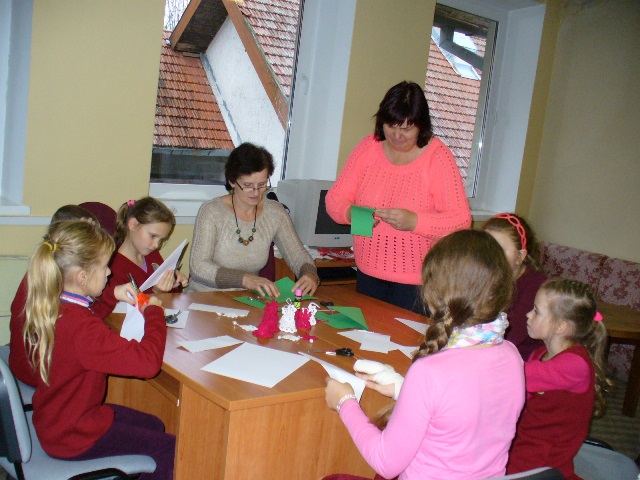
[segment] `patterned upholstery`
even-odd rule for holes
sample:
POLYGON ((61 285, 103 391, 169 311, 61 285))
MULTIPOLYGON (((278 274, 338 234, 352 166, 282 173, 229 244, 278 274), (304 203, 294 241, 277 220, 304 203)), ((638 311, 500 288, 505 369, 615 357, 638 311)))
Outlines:
POLYGON ((591 286, 594 292, 598 291, 599 282, 602 274, 603 265, 608 257, 601 254, 588 252, 580 249, 549 243, 542 244, 541 255, 541 265, 542 269, 550 278, 555 277, 560 277, 574 279, 586 283, 591 286))
MULTIPOLYGON (((596 294, 599 301, 626 306, 640 310, 640 264, 574 248, 550 243, 542 243, 540 259, 542 269, 550 277, 572 278, 589 284, 596 294)), ((634 347, 630 345, 611 344, 608 360, 611 375, 621 380, 627 381, 634 347)))
MULTIPOLYGON (((605 261, 598 291, 599 300, 609 303, 626 306, 640 310, 640 264, 615 258, 610 258, 605 261)), ((610 370, 613 377, 626 380, 628 378, 634 347, 630 345, 611 344, 608 360, 610 370)))

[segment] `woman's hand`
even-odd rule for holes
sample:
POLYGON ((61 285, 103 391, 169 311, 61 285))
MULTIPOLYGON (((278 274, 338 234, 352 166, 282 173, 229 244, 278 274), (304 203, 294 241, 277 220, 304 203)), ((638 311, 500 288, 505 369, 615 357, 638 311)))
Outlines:
POLYGON ((413 231, 417 225, 418 217, 416 213, 407 209, 389 208, 382 208, 380 209, 376 209, 374 213, 376 217, 392 226, 393 228, 404 231, 413 231))
POLYGON ((254 275, 250 274, 244 274, 242 285, 245 289, 257 291, 261 296, 278 297, 280 293, 276 285, 268 279, 254 275))
POLYGON ((136 305, 136 300, 137 294, 131 283, 125 283, 114 288, 114 296, 117 300, 125 302, 132 305, 136 305))
POLYGON ((148 306, 153 305, 158 306, 162 308, 162 302, 159 298, 155 296, 150 296, 147 304, 143 306, 143 307, 141 311, 143 314, 144 312, 148 306))
POLYGON ((319 284, 319 280, 317 276, 312 274, 305 274, 296 282, 291 291, 291 292, 295 293, 295 289, 302 289, 304 295, 313 295, 315 292, 319 284))
POLYGON ((360 378, 366 381, 366 386, 376 391, 389 398, 393 398, 395 394, 395 384, 391 383, 383 385, 375 382, 374 379, 375 375, 360 373, 356 372, 355 375, 360 378))
POLYGON ((158 282, 153 288, 153 292, 157 294, 169 292, 174 288, 175 279, 174 274, 175 270, 167 270, 162 276, 158 282))
POLYGON ((345 395, 354 394, 354 391, 350 384, 346 383, 341 383, 336 380, 327 377, 327 385, 325 391, 325 397, 327 405, 330 409, 335 410, 340 399, 344 397, 345 395))

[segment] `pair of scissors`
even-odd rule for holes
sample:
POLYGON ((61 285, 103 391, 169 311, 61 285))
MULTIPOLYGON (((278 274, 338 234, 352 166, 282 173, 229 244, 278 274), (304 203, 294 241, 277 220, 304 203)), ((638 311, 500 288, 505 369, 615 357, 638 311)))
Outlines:
POLYGON ((135 291, 137 295, 136 299, 138 308, 141 312, 143 307, 149 303, 149 297, 145 293, 141 292, 132 274, 130 272, 128 276, 130 281, 130 282, 135 291))
POLYGON ((324 353, 328 355, 334 355, 350 357, 354 356, 354 355, 353 351, 349 348, 338 348, 340 349, 325 351, 313 351, 310 353, 324 353))

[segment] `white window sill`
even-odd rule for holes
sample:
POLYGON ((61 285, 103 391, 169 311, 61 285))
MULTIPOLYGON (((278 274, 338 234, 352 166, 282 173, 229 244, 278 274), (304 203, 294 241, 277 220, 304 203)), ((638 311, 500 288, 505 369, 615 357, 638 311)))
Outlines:
POLYGON ((0 216, 24 216, 30 214, 30 207, 26 205, 17 204, 14 202, 10 201, 3 197, 0 197, 0 216))

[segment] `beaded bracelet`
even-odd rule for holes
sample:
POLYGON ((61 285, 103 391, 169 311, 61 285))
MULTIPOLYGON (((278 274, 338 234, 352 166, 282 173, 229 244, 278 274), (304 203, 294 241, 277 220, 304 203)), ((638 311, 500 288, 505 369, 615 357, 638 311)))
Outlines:
POLYGON ((357 400, 357 397, 353 394, 347 394, 340 399, 336 407, 336 411, 339 413, 342 406, 346 401, 352 399, 357 400))

